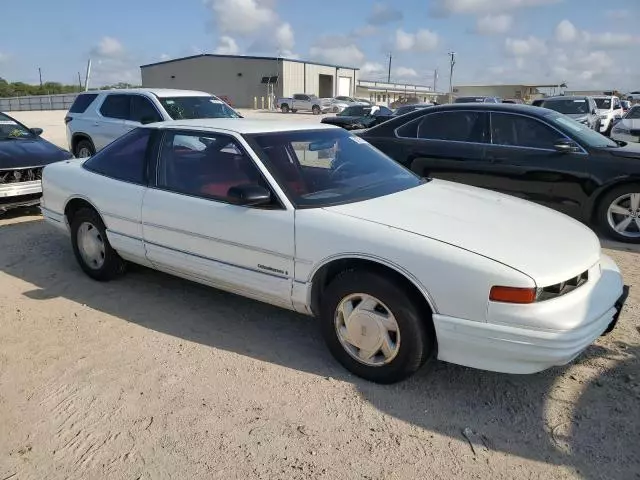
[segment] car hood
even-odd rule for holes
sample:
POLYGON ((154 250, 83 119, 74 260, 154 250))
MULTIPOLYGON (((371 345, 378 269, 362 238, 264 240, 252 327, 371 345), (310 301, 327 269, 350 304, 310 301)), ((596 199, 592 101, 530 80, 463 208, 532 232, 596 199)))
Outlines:
POLYGON ((325 208, 329 211, 394 228, 450 244, 486 257, 511 267, 533 278, 538 286, 552 285, 578 275, 596 263, 600 257, 600 243, 595 234, 584 225, 562 214, 542 206, 513 197, 474 187, 438 180, 433 180, 421 186, 370 200, 325 208))
POLYGON ((575 119, 585 118, 589 116, 588 115, 587 113, 576 113, 572 114, 564 114, 570 118, 575 119))
POLYGON ((605 115, 609 115, 613 114, 613 111, 609 109, 598 109, 598 114, 601 116, 605 115))
POLYGON ((614 156, 618 157, 631 158, 640 160, 640 145, 632 143, 628 143, 623 147, 613 148, 609 148, 605 149, 606 152, 614 156))
POLYGON ((36 138, 32 139, 22 139, 0 140, 0 169, 5 169, 22 168, 40 166, 67 159, 72 157, 70 153, 52 144, 41 138, 36 138))
POLYGON ((628 119, 624 118, 619 122, 619 125, 622 125, 627 128, 632 129, 640 129, 640 119, 636 118, 632 119, 628 119))
POLYGON ((356 123, 360 121, 364 117, 352 116, 335 116, 333 117, 327 117, 322 119, 321 123, 327 123, 339 125, 343 125, 356 123))

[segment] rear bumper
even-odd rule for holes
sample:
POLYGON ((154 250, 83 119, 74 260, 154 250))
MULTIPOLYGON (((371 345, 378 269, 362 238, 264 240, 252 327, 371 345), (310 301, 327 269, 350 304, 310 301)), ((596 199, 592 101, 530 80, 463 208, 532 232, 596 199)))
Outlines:
MULTIPOLYGON (((440 360, 490 371, 518 374, 535 373, 551 367, 569 363, 600 336, 614 328, 628 293, 628 287, 623 285, 620 273, 613 261, 603 256, 601 263, 602 274, 595 284, 578 295, 579 289, 557 299, 542 302, 546 318, 540 318, 540 324, 548 324, 549 318, 557 318, 557 329, 517 325, 520 318, 514 318, 512 325, 479 322, 438 315, 434 316, 440 360), (563 324, 571 327, 561 328, 563 324)), ((533 305, 518 306, 524 310, 537 306, 533 305)))
POLYGON ((69 228, 65 216, 41 206, 40 209, 44 219, 47 223, 68 234, 69 232, 69 228))
POLYGON ((34 180, 36 181, 19 182, 0 185, 0 211, 9 210, 7 209, 23 206, 37 205, 39 203, 42 192, 42 184, 40 180, 34 180))

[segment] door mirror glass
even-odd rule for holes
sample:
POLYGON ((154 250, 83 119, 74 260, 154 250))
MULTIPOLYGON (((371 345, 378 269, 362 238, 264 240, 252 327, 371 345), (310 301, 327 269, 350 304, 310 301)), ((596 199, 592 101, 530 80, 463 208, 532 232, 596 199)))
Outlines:
POLYGON ((565 139, 559 139, 559 140, 555 142, 554 146, 555 150, 561 153, 569 153, 577 151, 577 147, 572 141, 565 139))
POLYGON ((249 206, 264 205, 271 202, 271 194, 269 190, 257 184, 245 184, 243 185, 239 185, 232 187, 228 190, 227 196, 231 202, 237 205, 249 206))
POLYGON ((33 134, 37 136, 39 136, 43 133, 43 129, 41 128, 31 128, 30 131, 33 134))

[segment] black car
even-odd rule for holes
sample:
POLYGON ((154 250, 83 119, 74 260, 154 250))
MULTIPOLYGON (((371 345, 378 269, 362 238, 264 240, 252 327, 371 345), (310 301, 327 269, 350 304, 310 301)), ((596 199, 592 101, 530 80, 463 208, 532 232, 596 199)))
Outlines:
POLYGON ((523 105, 497 104, 455 104, 427 108, 394 119, 360 133, 361 137, 400 163, 422 176, 439 178, 491 189, 537 202, 567 214, 599 229, 609 237, 625 242, 640 243, 640 149, 613 141, 560 113, 546 109, 523 105))
POLYGON ((404 105, 397 108, 393 111, 393 116, 400 116, 420 109, 429 107, 434 105, 430 103, 417 103, 419 104, 404 105))
POLYGON ((351 130, 367 128, 377 125, 387 120, 392 117, 393 111, 384 106, 353 105, 346 108, 335 116, 322 118, 321 123, 329 124, 339 126, 347 130, 351 130))
POLYGON ((0 113, 0 214, 11 208, 38 204, 41 196, 42 189, 41 185, 42 169, 45 165, 62 160, 73 158, 70 153, 41 138, 42 129, 36 128, 30 129, 6 114, 0 113))

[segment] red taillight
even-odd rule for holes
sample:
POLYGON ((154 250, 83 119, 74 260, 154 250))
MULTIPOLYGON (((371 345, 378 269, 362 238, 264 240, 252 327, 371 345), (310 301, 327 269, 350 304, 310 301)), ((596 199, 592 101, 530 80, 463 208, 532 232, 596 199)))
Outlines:
POLYGON ((69 116, 66 116, 64 119, 65 124, 68 124, 71 120, 72 122, 73 118, 69 116))
POLYGON ((498 286, 491 287, 490 296, 490 300, 497 302, 523 304, 529 304, 535 302, 536 296, 536 288, 522 288, 498 286))

